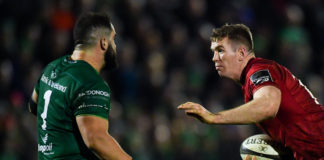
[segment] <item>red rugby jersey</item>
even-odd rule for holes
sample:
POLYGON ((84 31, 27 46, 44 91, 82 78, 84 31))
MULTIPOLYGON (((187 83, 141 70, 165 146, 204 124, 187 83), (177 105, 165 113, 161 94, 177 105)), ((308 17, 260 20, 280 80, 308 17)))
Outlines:
POLYGON ((241 78, 242 89, 244 94, 245 102, 251 101, 253 98, 253 94, 260 88, 264 86, 271 85, 280 89, 282 97, 279 110, 275 118, 263 121, 257 124, 257 125, 275 140, 281 143, 286 147, 290 148, 294 152, 294 156, 297 160, 308 159, 306 160, 324 159, 324 108, 317 100, 301 81, 294 76, 288 69, 276 63, 276 62, 260 58, 253 58, 248 63, 242 73, 241 78))

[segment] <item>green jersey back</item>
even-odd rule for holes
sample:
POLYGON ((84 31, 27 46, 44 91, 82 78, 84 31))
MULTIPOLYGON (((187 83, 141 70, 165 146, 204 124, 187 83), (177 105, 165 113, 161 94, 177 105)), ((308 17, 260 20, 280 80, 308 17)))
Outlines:
POLYGON ((92 115, 108 119, 108 115, 110 110, 110 90, 108 85, 100 76, 96 70, 86 62, 79 60, 77 61, 71 60, 70 56, 65 56, 50 63, 45 69, 39 80, 35 87, 35 90, 38 95, 37 111, 38 131, 38 159, 95 159, 94 154, 85 146, 76 123, 76 116, 85 115, 92 115))

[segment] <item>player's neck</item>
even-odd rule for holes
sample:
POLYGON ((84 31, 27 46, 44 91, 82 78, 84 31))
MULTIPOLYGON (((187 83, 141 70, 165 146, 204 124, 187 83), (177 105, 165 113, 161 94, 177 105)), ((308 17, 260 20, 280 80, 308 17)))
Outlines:
POLYGON ((103 65, 102 62, 103 57, 102 59, 100 56, 96 55, 92 49, 85 50, 75 49, 71 57, 72 60, 81 60, 85 61, 91 65, 99 74, 103 65), (91 52, 93 53, 90 53, 91 52))
POLYGON ((234 80, 239 83, 240 83, 240 80, 244 69, 247 65, 250 59, 255 58, 254 54, 248 54, 250 55, 246 55, 248 56, 244 59, 240 68, 240 73, 239 77, 236 77, 238 78, 234 80))

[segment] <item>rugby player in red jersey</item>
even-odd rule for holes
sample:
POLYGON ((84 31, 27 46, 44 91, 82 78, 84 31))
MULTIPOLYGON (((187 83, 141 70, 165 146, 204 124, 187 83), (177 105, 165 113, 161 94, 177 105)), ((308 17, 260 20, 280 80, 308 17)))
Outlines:
POLYGON ((252 35, 249 28, 242 24, 235 24, 233 25, 225 25, 214 30, 211 39, 211 49, 214 54, 213 59, 216 69, 221 77, 229 78, 241 84, 246 104, 242 105, 229 110, 222 111, 217 113, 212 113, 199 104, 191 102, 183 103, 177 108, 184 110, 186 114, 197 118, 205 123, 212 124, 255 124, 271 136, 274 140, 279 142, 284 146, 291 150, 295 159, 300 160, 324 160, 324 108, 304 85, 286 68, 273 61, 255 57, 253 50, 253 42, 252 35))

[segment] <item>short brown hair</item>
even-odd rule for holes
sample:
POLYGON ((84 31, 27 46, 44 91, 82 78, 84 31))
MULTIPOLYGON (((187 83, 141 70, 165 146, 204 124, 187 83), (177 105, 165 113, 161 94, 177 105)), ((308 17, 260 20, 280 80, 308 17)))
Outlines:
POLYGON ((242 43, 247 46, 249 51, 252 52, 253 52, 254 47, 252 46, 254 45, 253 42, 252 34, 250 30, 246 25, 242 24, 225 24, 219 28, 213 29, 213 32, 211 37, 211 41, 214 41, 221 40, 226 37, 228 37, 231 41, 236 42, 242 43))

